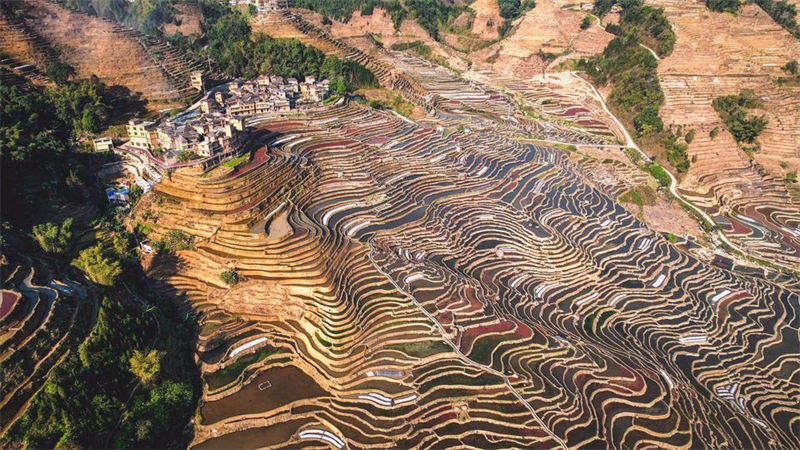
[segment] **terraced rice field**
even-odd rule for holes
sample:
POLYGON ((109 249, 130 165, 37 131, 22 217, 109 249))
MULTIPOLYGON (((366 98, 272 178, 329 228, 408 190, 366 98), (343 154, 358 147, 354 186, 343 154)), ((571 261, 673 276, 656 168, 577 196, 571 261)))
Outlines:
POLYGON ((551 90, 542 87, 537 91, 533 82, 517 82, 504 85, 512 94, 520 97, 524 107, 530 106, 538 100, 548 104, 544 109, 541 104, 535 106, 548 120, 531 117, 523 113, 518 102, 496 89, 481 81, 465 79, 442 67, 405 53, 391 51, 381 54, 382 61, 411 77, 426 94, 425 101, 431 109, 437 125, 463 125, 502 133, 577 144, 615 144, 614 134, 605 123, 597 119, 600 115, 588 109, 578 110, 576 95, 568 99, 563 96, 554 95, 551 90), (545 91, 549 94, 547 99, 542 98, 545 91), (556 122, 555 118, 562 119, 562 123, 556 122))
MULTIPOLYGON (((264 146, 248 166, 201 175, 179 170, 157 187, 154 201, 149 202, 155 234, 177 229, 195 235, 195 249, 153 259, 149 274, 164 280, 163 290, 187 296, 201 320, 197 354, 206 382, 193 445, 204 448, 332 446, 336 448, 521 447, 792 447, 800 439, 796 350, 798 346, 798 282, 769 272, 756 277, 703 264, 647 228, 612 199, 620 189, 595 189, 581 175, 587 168, 557 149, 526 145, 487 129, 448 131, 432 122, 423 124, 347 102, 298 117, 263 121, 257 134, 264 146), (224 285, 218 274, 234 267, 244 280, 233 286, 224 285), (284 232, 270 236, 274 220, 285 221, 284 232)), ((475 123, 475 114, 453 105, 441 123, 475 123)), ((434 86, 445 102, 470 103, 472 95, 446 97, 447 79, 434 86)))
POLYGON ((35 285, 33 281, 35 273, 33 268, 18 266, 4 275, 3 285, 11 289, 2 290, 2 303, 0 307, 0 366, 3 382, 0 386, 0 433, 4 432, 25 410, 29 401, 43 386, 49 373, 69 352, 70 342, 82 338, 80 332, 75 330, 76 324, 86 320, 77 314, 84 311, 87 318, 86 306, 78 300, 83 291, 81 287, 74 283, 53 282, 50 287, 35 285))

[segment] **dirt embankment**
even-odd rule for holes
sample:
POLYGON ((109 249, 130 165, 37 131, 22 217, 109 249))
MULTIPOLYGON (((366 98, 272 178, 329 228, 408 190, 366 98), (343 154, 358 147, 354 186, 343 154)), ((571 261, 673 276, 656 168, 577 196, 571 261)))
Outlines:
POLYGON ((499 36, 499 28, 504 19, 499 15, 499 8, 496 0, 477 0, 468 6, 476 13, 472 25, 472 33, 484 39, 497 39, 499 36))

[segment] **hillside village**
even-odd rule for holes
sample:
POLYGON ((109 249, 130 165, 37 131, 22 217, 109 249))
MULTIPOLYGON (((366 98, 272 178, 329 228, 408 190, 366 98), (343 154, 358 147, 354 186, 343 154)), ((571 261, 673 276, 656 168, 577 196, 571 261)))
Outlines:
MULTIPOLYGON (((201 162, 211 159, 218 160, 240 152, 247 138, 246 121, 264 117, 272 113, 282 113, 294 110, 302 110, 320 103, 329 98, 329 80, 318 81, 314 75, 307 75, 302 82, 295 78, 263 75, 251 80, 236 80, 211 88, 204 97, 182 114, 158 123, 139 119, 131 119, 126 126, 128 141, 122 145, 147 152, 165 167, 185 165, 191 161, 201 162)), ((109 143, 107 138, 95 139, 95 147, 99 149, 109 143)), ((200 73, 200 88, 205 89, 200 73)))

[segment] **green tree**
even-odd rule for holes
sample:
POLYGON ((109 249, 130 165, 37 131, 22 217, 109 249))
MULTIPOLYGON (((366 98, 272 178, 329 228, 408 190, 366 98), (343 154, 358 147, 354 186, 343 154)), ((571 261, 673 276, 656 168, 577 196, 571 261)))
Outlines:
POLYGON ((148 385, 154 381, 160 372, 160 363, 162 354, 156 350, 151 350, 147 352, 143 352, 138 350, 134 350, 133 354, 129 360, 130 366, 130 370, 143 384, 148 385))
POLYGON ((329 88, 331 92, 337 95, 343 95, 347 93, 349 89, 347 84, 341 76, 338 76, 330 80, 329 88))
MULTIPOLYGON (((22 92, 15 86, 0 85, 0 140, 0 154, 5 162, 9 162, 46 164, 67 150, 69 143, 69 131, 64 122, 60 121, 49 98, 38 91, 22 92)), ((10 179, 8 171, 2 175, 4 179, 10 179)))
POLYGON ((224 271, 220 275, 220 279, 224 282, 229 285, 233 285, 237 284, 239 280, 239 276, 238 272, 234 269, 229 269, 224 271))
POLYGON ((112 286, 116 281, 117 277, 121 274, 122 270, 119 262, 111 259, 104 254, 103 244, 99 243, 94 246, 88 248, 80 252, 79 256, 72 261, 71 265, 83 271, 90 280, 102 286, 112 286))
POLYGON ((107 123, 109 117, 108 108, 105 103, 106 86, 94 76, 93 78, 56 86, 47 90, 47 95, 55 108, 55 113, 63 122, 72 124, 73 134, 77 136, 82 132, 96 132, 99 128, 107 123))
POLYGON ((71 226, 72 228, 73 218, 67 218, 62 223, 60 227, 50 222, 34 226, 32 232, 35 239, 44 251, 53 254, 63 254, 69 246, 72 235, 71 226))
POLYGON ((719 12, 729 12, 733 14, 737 13, 740 6, 740 0, 707 0, 706 3, 707 7, 711 10, 719 12))
POLYGON ((46 64, 46 74, 48 78, 57 84, 64 84, 68 82, 69 78, 76 74, 75 69, 71 66, 65 63, 59 62, 55 62, 46 64))

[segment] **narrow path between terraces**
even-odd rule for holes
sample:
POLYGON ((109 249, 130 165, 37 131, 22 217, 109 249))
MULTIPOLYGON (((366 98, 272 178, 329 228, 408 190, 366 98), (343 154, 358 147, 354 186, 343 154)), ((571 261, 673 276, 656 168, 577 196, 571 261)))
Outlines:
MULTIPOLYGON (((776 261, 766 261, 749 254, 738 245, 730 241, 720 229, 716 225, 716 221, 704 211, 682 196, 678 191, 678 182, 676 177, 668 170, 664 167, 664 172, 669 176, 670 180, 669 190, 672 195, 683 204, 698 214, 710 227, 713 230, 711 235, 716 237, 726 245, 742 255, 746 255, 753 260, 765 266, 776 266, 793 273, 798 272, 794 268, 784 265, 776 261)), ((626 146, 635 149, 647 162, 652 159, 638 146, 619 119, 609 110, 603 97, 592 83, 581 77, 575 71, 570 71, 569 73, 590 87, 603 109, 612 119, 625 137, 626 141, 626 146)))
MULTIPOLYGON (((601 19, 593 13, 589 13, 589 17, 590 16, 596 19, 595 27, 600 28, 600 29, 605 31, 605 27, 602 26, 601 19)), ((654 52, 654 50, 647 46, 642 43, 638 44, 644 48, 648 50, 655 58, 658 62, 662 59, 654 52)))
POLYGON ((447 337, 447 334, 437 319, 424 308, 411 293, 406 291, 397 284, 393 278, 383 271, 373 258, 372 253, 374 248, 369 251, 369 258, 376 270, 387 278, 397 290, 408 297, 419 309, 425 316, 435 324, 442 338, 462 360, 466 364, 489 372, 503 379, 506 385, 514 395, 529 411, 535 420, 550 437, 558 443, 562 449, 566 450, 567 447, 563 440, 553 433, 542 420, 531 405, 522 396, 513 386, 507 376, 501 372, 489 366, 481 364, 471 359, 460 350, 454 342, 447 337))

